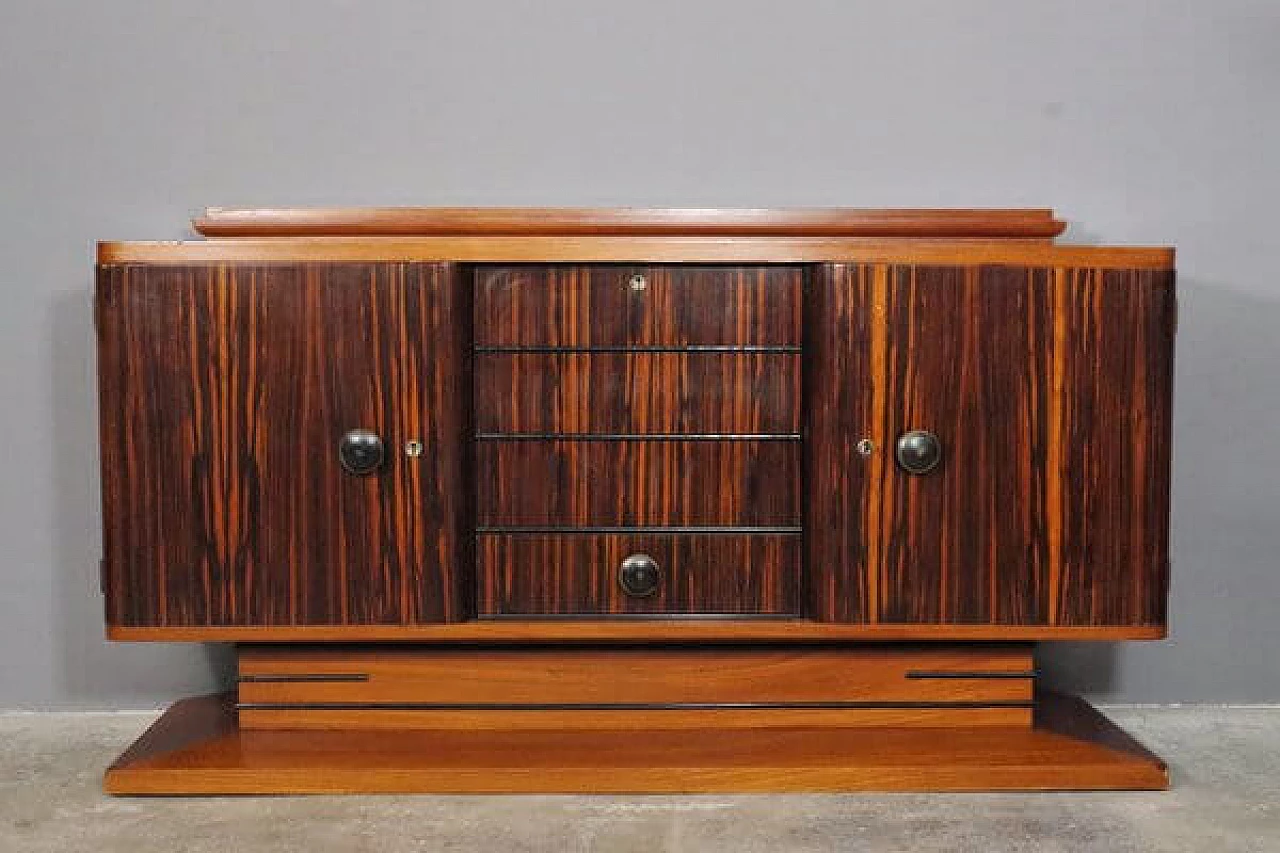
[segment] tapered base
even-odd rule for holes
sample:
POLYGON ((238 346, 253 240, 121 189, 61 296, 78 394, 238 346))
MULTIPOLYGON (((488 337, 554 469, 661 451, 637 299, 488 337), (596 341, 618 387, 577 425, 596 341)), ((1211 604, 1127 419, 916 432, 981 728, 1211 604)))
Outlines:
POLYGON ((249 730, 238 727, 233 696, 213 696, 184 700, 171 707, 106 773, 104 785, 108 793, 154 795, 397 793, 667 793, 1164 789, 1169 785, 1165 765, 1084 701, 1054 693, 1037 696, 1034 726, 951 728, 912 727, 680 729, 362 730, 249 730))

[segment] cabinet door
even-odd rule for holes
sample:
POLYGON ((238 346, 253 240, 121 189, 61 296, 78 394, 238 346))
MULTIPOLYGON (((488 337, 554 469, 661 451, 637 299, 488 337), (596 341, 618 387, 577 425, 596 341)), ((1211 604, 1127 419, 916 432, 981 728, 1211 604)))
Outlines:
POLYGON ((1018 268, 1001 266, 940 267, 869 264, 823 266, 811 287, 806 344, 806 548, 811 612, 819 619, 868 623, 1087 626, 1163 625, 1166 614, 1171 364, 1174 312, 1173 273, 1160 271, 1018 268), (939 440, 942 462, 928 474, 909 474, 895 459, 896 441, 913 430, 926 430, 939 440))
POLYGON ((390 624, 456 620, 467 616, 470 581, 457 574, 471 563, 463 469, 469 430, 469 292, 450 265, 390 264, 128 266, 100 268, 97 297, 103 473, 104 587, 109 625, 174 627, 390 624), (354 475, 340 463, 340 441, 357 428, 373 432, 383 442, 384 460, 371 474, 354 475), (420 455, 407 451, 408 442, 422 442, 420 455))

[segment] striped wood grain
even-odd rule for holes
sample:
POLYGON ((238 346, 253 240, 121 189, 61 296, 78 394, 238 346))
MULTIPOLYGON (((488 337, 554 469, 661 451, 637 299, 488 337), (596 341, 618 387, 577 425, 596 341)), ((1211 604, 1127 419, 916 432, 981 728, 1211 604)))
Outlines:
POLYGON ((795 346, 800 344, 803 267, 783 265, 744 267, 687 265, 544 265, 477 267, 475 329, 477 346, 542 346, 569 347, 718 345, 725 346, 795 346), (632 288, 632 277, 644 276, 644 289, 632 288))
POLYGON ((800 425, 800 357, 796 354, 762 353, 562 353, 480 354, 476 357, 476 428, 479 433, 568 434, 799 434, 800 425))
POLYGON ((476 446, 477 519, 480 527, 671 526, 792 526, 800 524, 800 442, 754 440, 750 441, 636 441, 614 442, 553 441, 479 442, 476 446))
POLYGON ((1168 576, 1169 440, 1174 297, 1172 272, 1024 268, 831 265, 817 278, 809 302, 811 339, 807 365, 806 544, 813 616, 827 620, 878 623, 978 623, 1057 626, 1164 625, 1168 576), (893 442, 910 429, 929 429, 941 439, 945 453, 940 469, 923 477, 905 474, 893 462, 893 442), (878 447, 868 459, 856 455, 853 444, 864 435, 878 447))
POLYGON ((98 301, 106 611, 110 626, 287 626, 416 623, 467 618, 470 584, 459 580, 471 563, 467 487, 469 292, 451 266, 440 264, 110 266, 99 269, 98 301), (355 427, 374 429, 388 444, 387 463, 375 477, 352 477, 340 469, 336 451, 341 435, 355 427), (399 449, 408 439, 422 439, 427 452, 409 459, 399 449))
POLYGON ((482 535, 477 538, 478 613, 487 615, 672 614, 792 614, 797 613, 801 543, 799 535, 673 534, 636 534, 614 535, 566 534, 562 535, 482 535), (656 593, 648 598, 625 595, 618 582, 618 568, 627 555, 645 553, 658 563, 661 574, 656 593))

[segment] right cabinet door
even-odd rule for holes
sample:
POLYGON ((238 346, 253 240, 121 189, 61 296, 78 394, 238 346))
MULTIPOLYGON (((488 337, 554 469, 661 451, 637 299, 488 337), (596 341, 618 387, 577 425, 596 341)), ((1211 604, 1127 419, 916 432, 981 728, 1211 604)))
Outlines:
POLYGON ((809 611, 818 620, 861 623, 1065 626, 1162 626, 1166 617, 1171 377, 1175 305, 1173 272, 1160 270, 842 264, 817 267, 806 292, 805 389, 805 549, 809 611), (936 438, 937 467, 914 474, 902 463, 928 462, 936 438))

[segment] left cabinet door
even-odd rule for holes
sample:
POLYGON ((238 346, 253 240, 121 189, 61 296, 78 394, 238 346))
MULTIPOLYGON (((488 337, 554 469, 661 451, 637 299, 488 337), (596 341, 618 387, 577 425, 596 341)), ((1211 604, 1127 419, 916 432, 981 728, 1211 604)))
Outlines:
POLYGON ((100 394, 104 551, 103 580, 108 625, 134 627, 271 626, 401 624, 461 620, 471 615, 471 509, 463 474, 470 451, 470 291, 456 267, 446 264, 378 263, 270 265, 112 266, 99 268, 96 299, 100 394), (382 459, 371 472, 354 474, 341 458, 342 441, 353 430, 366 430, 381 441, 382 459))

